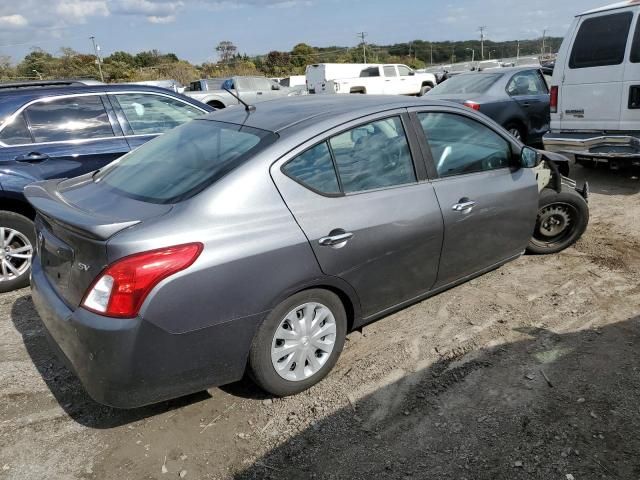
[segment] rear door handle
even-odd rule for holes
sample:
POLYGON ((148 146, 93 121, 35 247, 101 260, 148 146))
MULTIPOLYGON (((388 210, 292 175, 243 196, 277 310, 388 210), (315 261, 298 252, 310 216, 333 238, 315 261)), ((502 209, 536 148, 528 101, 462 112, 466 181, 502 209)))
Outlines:
POLYGON ((476 202, 470 200, 462 199, 461 202, 453 205, 452 208, 453 211, 464 213, 470 213, 473 208, 476 204, 476 202))
POLYGON ((259 91, 255 93, 258 95, 262 95, 264 93, 259 91))
POLYGON ((322 246, 328 246, 336 248, 340 248, 345 245, 353 237, 353 233, 349 232, 342 232, 344 233, 339 233, 320 238, 318 243, 322 246))
POLYGON ((44 161, 50 158, 48 155, 37 152, 30 152, 30 153, 17 156, 15 160, 19 162, 36 163, 44 161))

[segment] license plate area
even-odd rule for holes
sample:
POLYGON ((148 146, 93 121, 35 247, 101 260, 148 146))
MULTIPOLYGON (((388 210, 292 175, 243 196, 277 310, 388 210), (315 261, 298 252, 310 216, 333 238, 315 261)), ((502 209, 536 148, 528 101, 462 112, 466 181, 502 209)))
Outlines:
POLYGON ((67 244, 55 236, 43 226, 39 233, 39 249, 42 267, 47 276, 56 289, 61 293, 67 290, 69 285, 69 278, 74 259, 74 253, 72 248, 67 244))

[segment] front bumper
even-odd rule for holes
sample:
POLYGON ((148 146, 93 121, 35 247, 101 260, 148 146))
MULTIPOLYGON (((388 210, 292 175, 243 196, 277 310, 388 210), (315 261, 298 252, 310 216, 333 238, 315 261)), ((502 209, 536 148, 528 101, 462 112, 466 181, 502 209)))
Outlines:
POLYGON ((77 376, 90 396, 99 403, 120 408, 133 408, 173 398, 238 380, 243 376, 249 348, 260 318, 256 316, 239 319, 192 332, 172 334, 140 318, 130 319, 118 319, 103 317, 81 308, 72 310, 60 299, 42 270, 38 257, 33 257, 31 286, 33 301, 50 339, 61 358, 77 376))
POLYGON ((543 140, 545 150, 562 154, 571 158, 575 161, 584 160, 606 163, 626 163, 634 165, 640 165, 640 132, 631 134, 613 134, 601 132, 573 132, 551 131, 544 135, 543 140))

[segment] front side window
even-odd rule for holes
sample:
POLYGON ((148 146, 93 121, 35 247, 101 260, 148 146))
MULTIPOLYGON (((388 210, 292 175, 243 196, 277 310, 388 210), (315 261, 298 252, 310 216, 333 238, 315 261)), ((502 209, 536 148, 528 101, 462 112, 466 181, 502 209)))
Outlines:
POLYGON ((38 102, 28 107, 25 112, 31 126, 33 136, 36 143, 113 137, 114 133, 101 98, 97 96, 78 96, 38 102))
POLYGON ((290 177, 311 189, 324 194, 338 194, 340 191, 333 161, 326 141, 308 150, 286 164, 283 168, 284 173, 290 177))
POLYGON ((536 70, 527 70, 515 74, 507 85, 507 93, 512 96, 533 95, 539 95, 546 94, 547 90, 539 74, 536 70))
POLYGON ((389 66, 384 66, 384 73, 385 77, 396 77, 397 75, 396 69, 395 66, 391 65, 389 66))
POLYGON ((508 167, 511 162, 511 149, 509 143, 494 131, 482 124, 465 116, 455 114, 434 112, 417 114, 428 141, 436 168, 439 176, 444 177, 486 171, 508 167))
POLYGON ((10 123, 6 124, 0 133, 0 141, 6 145, 19 145, 32 143, 32 138, 27 125, 23 114, 20 114, 13 119, 10 123))
POLYGON ((339 176, 345 193, 350 193, 416 182, 416 176, 408 143, 400 117, 392 117, 362 125, 331 138, 329 142, 334 156, 339 176))
POLYGON ((199 116, 204 115, 202 111, 181 101, 166 96, 139 93, 131 94, 119 94, 113 96, 121 108, 134 134, 138 135, 163 133, 187 122, 199 116))
POLYGON ((640 63, 640 22, 637 22, 633 39, 632 44, 630 56, 630 61, 633 63, 640 63))
POLYGON ((618 13, 590 18, 583 21, 576 36, 570 57, 569 66, 572 69, 586 68, 615 65, 620 65, 623 61, 630 27, 633 17, 631 12, 618 13))
POLYGON ((411 69, 406 66, 402 65, 398 65, 398 71, 400 76, 410 76, 411 72, 412 72, 411 69))
POLYGON ((174 203, 191 197, 239 166, 278 137, 273 133, 236 124, 204 120, 195 120, 153 140, 108 165, 94 177, 95 181, 100 181, 122 194, 143 201, 154 203, 174 203))

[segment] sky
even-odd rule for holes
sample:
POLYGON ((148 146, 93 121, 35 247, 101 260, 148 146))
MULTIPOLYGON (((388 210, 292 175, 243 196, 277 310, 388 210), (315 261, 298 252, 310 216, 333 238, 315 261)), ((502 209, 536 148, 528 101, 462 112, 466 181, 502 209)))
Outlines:
POLYGON ((0 56, 10 55, 17 62, 35 46, 55 54, 63 47, 70 47, 78 51, 88 53, 92 51, 90 36, 94 35, 104 57, 117 50, 132 52, 155 49, 165 53, 171 52, 194 63, 217 60, 215 46, 222 40, 232 41, 243 54, 263 54, 273 50, 290 50, 296 44, 302 42, 315 46, 354 46, 358 44, 357 32, 367 32, 366 42, 381 44, 404 42, 416 39, 429 41, 464 40, 479 37, 478 26, 486 26, 486 38, 497 41, 540 37, 545 28, 550 36, 564 36, 573 18, 577 13, 606 4, 606 0, 393 0, 78 0, 0 0, 0 56))

